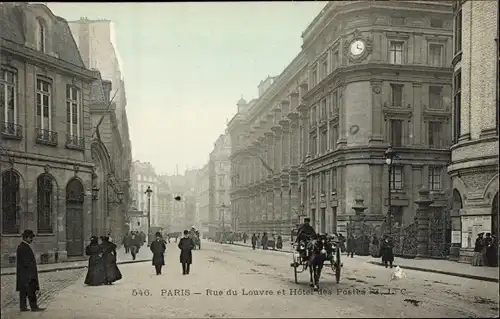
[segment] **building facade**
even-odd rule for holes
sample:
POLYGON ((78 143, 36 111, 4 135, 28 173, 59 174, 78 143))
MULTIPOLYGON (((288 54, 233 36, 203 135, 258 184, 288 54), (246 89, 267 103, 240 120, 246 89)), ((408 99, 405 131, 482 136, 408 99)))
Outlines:
POLYGON ((159 179, 154 168, 150 162, 141 162, 137 160, 133 162, 132 177, 132 186, 136 208, 147 216, 150 211, 150 223, 151 227, 160 227, 159 223, 160 219, 159 215, 160 211, 159 200, 159 179), (151 192, 149 198, 147 192, 148 186, 152 192, 151 192))
POLYGON ((231 182, 231 163, 230 159, 231 151, 231 140, 229 134, 221 134, 214 144, 214 149, 210 154, 208 166, 209 180, 209 222, 209 234, 214 237, 216 232, 223 229, 234 229, 235 226, 233 218, 230 194, 231 182))
POLYGON ((456 247, 459 251, 459 261, 469 262, 472 257, 475 240, 480 232, 498 234, 498 163, 498 129, 499 125, 498 96, 498 66, 499 62, 498 41, 499 34, 498 13, 498 1, 456 1, 454 11, 454 32, 453 65, 454 70, 453 81, 453 145, 451 149, 451 165, 447 168, 452 180, 452 206, 453 232, 457 234, 456 247))
POLYGON ((207 164, 198 171, 197 192, 198 196, 199 210, 199 228, 201 233, 207 234, 209 230, 208 228, 209 222, 209 173, 208 164, 207 164))
POLYGON ((1 265, 15 265, 16 248, 19 243, 19 237, 24 229, 31 229, 38 235, 34 245, 35 257, 42 263, 63 261, 71 257, 83 257, 85 244, 92 234, 92 218, 91 213, 93 168, 91 153, 92 128, 90 118, 90 95, 92 83, 100 78, 98 72, 87 70, 81 58, 66 21, 54 15, 45 5, 24 3, 1 3, 0 8, 0 61, 1 65, 0 94, 0 106, 1 126, 0 135, 1 213, 1 265))
POLYGON ((158 178, 158 226, 163 228, 164 230, 168 230, 169 226, 171 223, 171 204, 173 199, 172 196, 172 192, 169 181, 167 175, 160 175, 158 178))
POLYGON ((242 99, 238 102, 238 112, 228 124, 228 133, 231 139, 231 206, 234 213, 237 231, 250 233, 257 232, 279 233, 283 235, 290 235, 290 229, 299 222, 299 216, 304 215, 301 204, 301 189, 299 184, 300 154, 300 136, 298 107, 306 91, 307 75, 307 60, 305 55, 301 52, 278 77, 273 77, 272 83, 261 82, 259 88, 260 96, 248 103, 242 99), (265 89, 261 87, 264 83, 265 89))

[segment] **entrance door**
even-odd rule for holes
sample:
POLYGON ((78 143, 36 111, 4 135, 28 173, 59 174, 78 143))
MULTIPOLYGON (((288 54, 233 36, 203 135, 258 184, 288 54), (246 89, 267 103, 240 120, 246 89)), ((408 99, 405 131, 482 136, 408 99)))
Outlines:
POLYGON ((84 222, 83 215, 83 206, 84 192, 83 185, 76 179, 72 179, 68 184, 66 190, 66 248, 68 257, 79 256, 83 256, 84 250, 84 235, 83 226, 84 222))

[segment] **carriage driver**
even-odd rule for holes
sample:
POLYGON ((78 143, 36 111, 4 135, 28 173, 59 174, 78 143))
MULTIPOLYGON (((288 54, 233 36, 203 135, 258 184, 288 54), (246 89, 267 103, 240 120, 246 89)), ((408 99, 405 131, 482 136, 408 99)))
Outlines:
POLYGON ((314 229, 310 224, 310 218, 305 218, 303 224, 299 227, 296 239, 296 243, 297 243, 302 240, 306 241, 312 237, 316 235, 316 233, 314 229))

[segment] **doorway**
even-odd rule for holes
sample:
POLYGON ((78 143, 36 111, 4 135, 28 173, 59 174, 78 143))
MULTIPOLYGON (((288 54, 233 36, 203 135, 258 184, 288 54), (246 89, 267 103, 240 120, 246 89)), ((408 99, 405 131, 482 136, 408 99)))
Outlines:
POLYGON ((80 181, 76 179, 73 179, 68 182, 66 189, 66 248, 68 257, 83 256, 84 248, 84 221, 83 214, 84 188, 80 181))

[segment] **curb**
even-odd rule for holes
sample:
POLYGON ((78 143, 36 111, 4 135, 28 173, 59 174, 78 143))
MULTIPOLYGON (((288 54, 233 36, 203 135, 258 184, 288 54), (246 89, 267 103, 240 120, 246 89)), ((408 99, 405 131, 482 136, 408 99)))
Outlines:
MULTIPOLYGON (((293 251, 291 250, 286 250, 280 249, 282 250, 274 249, 268 249, 267 251, 275 252, 288 253, 293 253, 293 251)), ((232 244, 226 243, 222 245, 232 245, 237 246, 246 247, 250 249, 252 249, 252 247, 244 244, 234 243, 232 244)), ((261 250, 262 252, 262 249, 258 249, 261 250)))
MULTIPOLYGON (((467 274, 458 273, 446 271, 437 270, 418 267, 410 266, 405 266, 394 264, 393 263, 393 267, 399 266, 400 268, 424 272, 436 273, 441 274, 471 279, 498 283, 499 281, 500 280, 496 278, 480 276, 467 274)), ((370 261, 368 261, 368 263, 381 266, 384 266, 384 264, 380 262, 370 261)))
MULTIPOLYGON (((63 266, 55 268, 39 270, 38 273, 45 273, 61 271, 71 270, 87 268, 87 265, 79 265, 75 266, 71 266, 63 267, 63 266)), ((135 260, 118 262, 117 261, 117 265, 131 264, 136 263, 149 262, 152 260, 150 259, 143 259, 139 260, 135 260)), ((12 275, 16 275, 16 271, 11 271, 9 272, 5 272, 0 274, 0 276, 12 275)))

